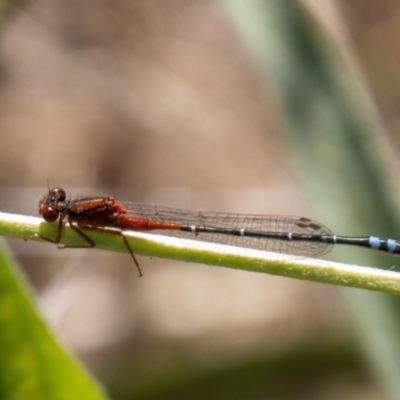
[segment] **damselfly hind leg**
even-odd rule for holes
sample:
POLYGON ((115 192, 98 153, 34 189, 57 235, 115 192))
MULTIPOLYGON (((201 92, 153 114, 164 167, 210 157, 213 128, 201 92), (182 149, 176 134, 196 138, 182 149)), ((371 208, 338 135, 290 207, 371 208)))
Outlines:
POLYGON ((75 226, 72 221, 68 220, 69 225, 81 238, 85 240, 86 245, 60 245, 61 236, 63 227, 63 220, 60 218, 58 225, 56 239, 51 239, 44 236, 39 233, 36 233, 24 239, 27 241, 33 238, 39 238, 48 242, 57 244, 58 249, 73 248, 92 248, 96 247, 95 242, 87 235, 81 229, 89 230, 105 232, 119 236, 123 239, 125 246, 130 254, 139 272, 139 277, 143 276, 141 269, 137 260, 131 248, 124 235, 121 231, 111 230, 111 229, 86 226, 85 227, 75 226))
POLYGON ((120 236, 123 239, 125 246, 130 254, 139 272, 139 277, 143 276, 141 269, 137 260, 125 236, 122 231, 114 230, 109 229, 90 226, 83 226, 85 227, 79 226, 80 227, 75 226, 68 220, 70 227, 83 238, 90 245, 86 246, 78 245, 79 246, 71 245, 64 245, 58 248, 76 247, 74 248, 85 247, 96 247, 95 242, 84 233, 82 229, 107 233, 120 236))

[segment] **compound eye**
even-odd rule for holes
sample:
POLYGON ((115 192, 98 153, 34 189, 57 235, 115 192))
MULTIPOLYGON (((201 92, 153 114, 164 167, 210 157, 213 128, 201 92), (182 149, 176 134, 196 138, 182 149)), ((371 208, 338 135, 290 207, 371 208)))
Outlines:
POLYGON ((59 212, 53 208, 44 204, 40 206, 39 212, 42 216, 45 221, 48 222, 52 222, 56 221, 59 215, 59 212))
POLYGON ((51 189, 50 193, 53 195, 50 197, 54 198, 55 201, 61 201, 61 202, 65 200, 66 198, 66 193, 64 189, 56 187, 56 188, 51 189))

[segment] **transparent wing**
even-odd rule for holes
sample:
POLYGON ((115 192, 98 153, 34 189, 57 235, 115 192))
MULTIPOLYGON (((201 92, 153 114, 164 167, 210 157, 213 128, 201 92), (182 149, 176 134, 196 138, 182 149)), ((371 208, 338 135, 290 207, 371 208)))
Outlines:
POLYGON ((331 251, 332 244, 317 241, 295 240, 284 240, 242 235, 244 236, 235 235, 227 232, 231 230, 244 230, 244 232, 264 232, 287 233, 317 236, 334 235, 329 229, 320 223, 309 219, 290 216, 270 215, 249 215, 225 213, 199 212, 146 203, 136 203, 122 202, 123 207, 126 208, 128 217, 144 218, 154 221, 200 227, 209 227, 226 229, 227 233, 213 233, 209 232, 197 233, 163 229, 147 231, 147 232, 223 244, 301 256, 318 256, 331 251))

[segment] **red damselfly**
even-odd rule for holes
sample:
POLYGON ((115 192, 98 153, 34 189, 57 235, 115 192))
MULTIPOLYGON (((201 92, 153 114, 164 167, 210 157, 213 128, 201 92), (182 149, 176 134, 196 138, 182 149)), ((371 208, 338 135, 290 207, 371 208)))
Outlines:
POLYGON ((400 241, 370 236, 353 237, 336 235, 326 227, 318 222, 303 217, 272 215, 249 215, 209 212, 197 212, 153 204, 118 201, 112 197, 67 198, 65 189, 57 187, 49 190, 39 201, 39 212, 47 223, 58 221, 58 229, 55 239, 50 239, 37 234, 41 239, 59 244, 65 219, 71 228, 85 240, 86 246, 63 245, 58 247, 96 247, 95 243, 84 230, 103 230, 120 236, 142 276, 140 268, 133 251, 124 234, 126 230, 151 232, 247 248, 264 250, 292 255, 313 257, 328 253, 334 244, 345 244, 370 248, 394 254, 400 254, 400 241))

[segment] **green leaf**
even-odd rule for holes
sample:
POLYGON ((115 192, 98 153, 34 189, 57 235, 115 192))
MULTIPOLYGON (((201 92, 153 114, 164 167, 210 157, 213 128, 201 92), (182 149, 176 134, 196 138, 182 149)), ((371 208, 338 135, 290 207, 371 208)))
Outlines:
POLYGON ((82 399, 89 400, 107 399, 102 390, 92 379, 82 367, 56 340, 36 309, 33 298, 22 275, 18 272, 4 245, 0 242, 0 371, 0 398, 4 400, 19 400, 23 399, 48 400, 55 399, 60 400, 82 399))

